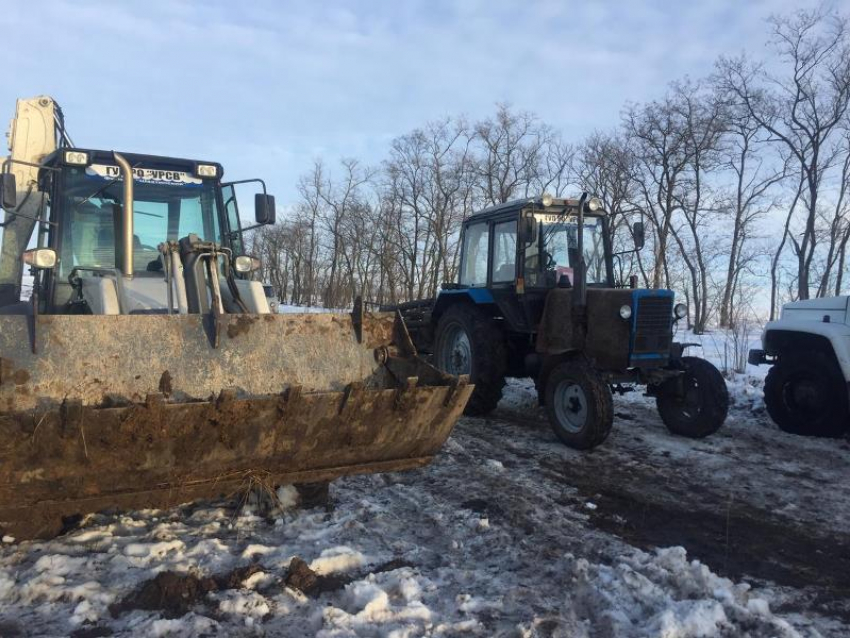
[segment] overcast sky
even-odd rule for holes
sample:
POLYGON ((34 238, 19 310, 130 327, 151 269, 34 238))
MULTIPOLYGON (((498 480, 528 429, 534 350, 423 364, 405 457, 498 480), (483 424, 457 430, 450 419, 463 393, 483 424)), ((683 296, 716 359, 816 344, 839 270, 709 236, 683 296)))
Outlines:
POLYGON ((765 56, 766 17, 812 3, 798 0, 693 0, 600 2, 399 0, 295 2, 211 2, 83 0, 5 2, 0 13, 6 63, 0 86, 0 122, 13 116, 15 97, 50 94, 63 106, 69 131, 77 145, 221 161, 229 178, 265 177, 281 205, 294 201, 296 180, 315 158, 358 157, 375 164, 384 158, 390 140, 433 118, 447 115, 488 116, 498 101, 534 111, 575 142, 591 131, 616 125, 625 102, 657 98, 671 79, 707 74, 719 53, 736 54, 744 49, 765 56))

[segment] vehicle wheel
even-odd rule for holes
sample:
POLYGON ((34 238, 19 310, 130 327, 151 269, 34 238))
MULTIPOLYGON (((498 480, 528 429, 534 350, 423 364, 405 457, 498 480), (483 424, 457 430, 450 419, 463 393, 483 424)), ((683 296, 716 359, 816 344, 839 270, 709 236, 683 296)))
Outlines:
POLYGON ((729 397, 726 383, 718 369, 708 361, 697 357, 682 357, 679 363, 684 371, 682 377, 668 379, 658 390, 656 398, 657 407, 662 420, 671 433, 691 438, 704 438, 716 432, 723 424, 728 413, 729 397))
POLYGON ((841 435, 847 430, 850 419, 848 412, 848 394, 842 373, 833 359, 824 353, 816 351, 792 351, 781 355, 779 361, 769 370, 765 383, 765 402, 768 413, 774 421, 783 431, 795 434, 832 437, 841 435))
POLYGON ((602 443, 609 436, 613 423, 613 401, 610 387, 604 382, 596 371, 585 362, 579 359, 558 364, 550 373, 545 386, 546 408, 549 421, 558 438, 568 446, 577 449, 590 449, 602 443))
POLYGON ((505 384, 506 362, 504 339, 501 331, 492 319, 474 307, 464 304, 457 304, 446 311, 439 320, 435 339, 434 358, 436 367, 445 372, 455 375, 468 375, 475 387, 465 409, 465 415, 483 415, 492 411, 498 404, 505 384))

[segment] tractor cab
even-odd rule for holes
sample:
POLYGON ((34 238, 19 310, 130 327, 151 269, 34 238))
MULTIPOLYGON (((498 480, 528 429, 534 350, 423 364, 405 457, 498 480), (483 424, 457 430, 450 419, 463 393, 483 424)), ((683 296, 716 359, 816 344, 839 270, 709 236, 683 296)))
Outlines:
MULTIPOLYGON (((482 211, 471 217, 464 225, 459 285, 473 287, 510 286, 519 285, 521 290, 545 290, 558 285, 572 287, 580 258, 578 251, 578 217, 575 208, 577 202, 570 200, 552 200, 548 206, 536 205, 536 201, 526 202, 527 206, 519 206, 514 202, 482 211)), ((584 239, 583 258, 588 267, 588 284, 600 287, 614 287, 606 216, 600 211, 585 215, 582 221, 584 239)))
MULTIPOLYGON (((599 200, 594 198, 582 203, 579 211, 579 200, 545 197, 514 201, 480 211, 464 222, 458 283, 445 285, 441 295, 466 295, 478 303, 493 303, 507 320, 512 332, 537 333, 549 292, 554 289, 586 288, 600 290, 615 288, 611 235, 608 219, 599 200)), ((643 247, 643 222, 636 222, 632 228, 636 249, 643 247)), ((447 297, 442 303, 451 303, 454 299, 447 297)), ((435 311, 440 314, 439 300, 435 311)))

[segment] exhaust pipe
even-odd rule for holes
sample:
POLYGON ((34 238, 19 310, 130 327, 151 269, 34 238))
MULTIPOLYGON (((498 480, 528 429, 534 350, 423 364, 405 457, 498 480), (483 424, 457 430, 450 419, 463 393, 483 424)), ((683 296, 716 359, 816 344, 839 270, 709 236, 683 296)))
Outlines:
POLYGON ((122 234, 121 238, 122 256, 120 270, 125 278, 132 279, 134 270, 134 239, 133 212, 134 188, 132 167, 126 159, 119 153, 113 151, 114 159, 121 169, 123 180, 122 234))
POLYGON ((588 192, 583 192, 579 200, 578 207, 578 216, 577 220, 578 224, 577 233, 577 250, 579 257, 578 268, 574 270, 574 286, 576 305, 583 309, 586 304, 586 265, 584 259, 583 247, 584 219, 584 209, 588 196, 588 192))

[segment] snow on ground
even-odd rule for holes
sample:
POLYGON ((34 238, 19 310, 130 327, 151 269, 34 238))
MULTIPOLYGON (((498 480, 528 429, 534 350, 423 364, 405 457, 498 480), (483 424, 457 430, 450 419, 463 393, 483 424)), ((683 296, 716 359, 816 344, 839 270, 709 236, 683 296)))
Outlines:
MULTIPOLYGON (((591 453, 582 453, 560 446, 537 408, 532 384, 524 379, 510 382, 499 410, 491 418, 464 418, 432 466, 412 472, 344 478, 333 483, 328 505, 304 509, 287 508, 270 517, 254 512, 233 513, 230 504, 202 503, 169 510, 93 516, 81 529, 51 541, 6 543, 0 549, 0 635, 66 636, 134 635, 417 636, 655 636, 669 638, 697 636, 844 636, 850 634, 850 543, 847 539, 850 505, 844 488, 850 467, 848 442, 795 437, 779 432, 758 404, 760 369, 729 378, 735 400, 729 421, 717 435, 697 442, 669 436, 648 399, 635 392, 615 400, 616 426, 607 443, 591 453), (170 571, 203 589, 144 599, 139 588, 170 571), (294 556, 303 559, 320 582, 315 590, 286 581, 294 556), (209 579, 254 565, 231 584, 212 586, 209 579)), ((280 501, 292 506, 293 492, 283 488, 280 501)), ((702 337, 704 351, 720 342, 702 337)))
POLYGON ((280 304, 278 308, 278 313, 314 313, 337 312, 347 312, 342 310, 327 310, 321 307, 293 305, 289 304, 280 304))

